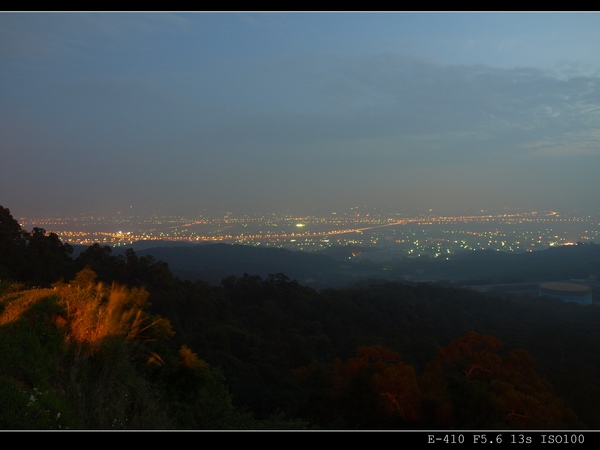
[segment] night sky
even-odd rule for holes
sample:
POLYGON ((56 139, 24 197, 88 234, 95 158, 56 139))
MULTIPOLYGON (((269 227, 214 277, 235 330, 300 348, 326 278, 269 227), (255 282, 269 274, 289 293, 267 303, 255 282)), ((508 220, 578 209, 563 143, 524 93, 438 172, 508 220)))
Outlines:
POLYGON ((0 203, 16 217, 36 217, 53 214, 115 213, 119 211, 192 215, 208 211, 264 211, 312 214, 363 205, 391 211, 430 210, 453 214, 466 210, 503 208, 600 210, 600 13, 307 13, 303 12, 273 13, 26 13, 0 12, 0 203))

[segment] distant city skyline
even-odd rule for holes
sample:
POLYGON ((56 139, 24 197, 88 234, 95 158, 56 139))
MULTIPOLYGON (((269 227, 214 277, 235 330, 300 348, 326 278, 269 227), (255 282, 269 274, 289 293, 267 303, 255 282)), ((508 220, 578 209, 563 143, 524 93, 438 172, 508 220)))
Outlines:
POLYGON ((195 216, 204 210, 267 211, 307 214, 365 205, 386 210, 415 211, 431 208, 442 214, 465 210, 511 208, 599 211, 600 162, 600 14, 593 12, 330 12, 186 12, 178 13, 6 12, 0 14, 0 203, 16 217, 136 210, 195 216))
POLYGON ((372 249, 377 252, 359 256, 360 251, 352 257, 363 258, 392 259, 400 255, 411 257, 429 256, 446 259, 457 253, 478 250, 494 250, 504 252, 527 252, 559 246, 598 242, 600 234, 600 213, 593 215, 570 215, 555 211, 482 211, 478 213, 453 216, 436 215, 433 211, 414 217, 362 208, 352 208, 346 211, 334 212, 321 216, 298 216, 286 214, 240 214, 232 213, 194 217, 171 216, 124 214, 113 216, 98 216, 52 217, 33 219, 21 218, 20 224, 26 231, 38 227, 55 234, 64 242, 74 245, 87 246, 95 244, 120 248, 134 246, 138 248, 179 244, 229 243, 251 246, 276 247, 304 251, 321 251, 332 247, 372 249))

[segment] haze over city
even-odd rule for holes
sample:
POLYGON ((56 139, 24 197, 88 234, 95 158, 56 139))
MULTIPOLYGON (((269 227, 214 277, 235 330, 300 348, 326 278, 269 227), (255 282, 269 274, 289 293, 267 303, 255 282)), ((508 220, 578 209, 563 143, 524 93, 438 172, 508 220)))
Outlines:
POLYGON ((563 13, 340 12, 26 13, 0 13, 0 205, 9 208, 15 217, 131 212, 196 216, 206 211, 265 211, 309 214, 363 205, 393 211, 431 210, 443 214, 485 209, 522 208, 529 210, 598 210, 600 154, 600 15, 593 12, 563 13))

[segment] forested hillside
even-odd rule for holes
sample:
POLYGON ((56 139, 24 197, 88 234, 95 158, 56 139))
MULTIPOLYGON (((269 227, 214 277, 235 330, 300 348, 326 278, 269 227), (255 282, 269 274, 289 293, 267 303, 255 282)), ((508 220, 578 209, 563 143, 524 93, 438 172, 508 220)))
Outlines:
POLYGON ((216 285, 202 280, 183 280, 174 276, 167 263, 150 255, 140 256, 130 249, 119 255, 97 244, 72 257, 71 248, 43 230, 23 231, 7 209, 0 207, 0 349, 2 363, 0 429, 563 429, 600 429, 600 359, 599 309, 550 299, 492 295, 429 283, 366 282, 345 288, 314 290, 281 273, 230 275, 216 285))

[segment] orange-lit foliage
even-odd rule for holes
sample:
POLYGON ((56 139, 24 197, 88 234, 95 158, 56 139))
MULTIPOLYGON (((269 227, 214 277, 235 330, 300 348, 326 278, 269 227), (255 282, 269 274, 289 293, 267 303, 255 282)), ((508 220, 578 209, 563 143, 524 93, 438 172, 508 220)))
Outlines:
POLYGON ((475 378, 480 379, 487 379, 491 377, 501 368, 502 362, 502 358, 496 353, 502 346, 501 342, 494 337, 489 335, 481 335, 475 332, 471 331, 464 336, 451 342, 448 346, 440 350, 435 360, 443 366, 450 366, 461 371, 467 380, 475 378))
POLYGON ((337 370, 344 368, 347 375, 353 371, 360 370, 367 370, 372 373, 370 380, 373 390, 384 402, 385 410, 390 414, 396 414, 406 420, 418 420, 420 411, 420 399, 421 395, 414 367, 403 363, 400 355, 380 345, 358 347, 356 353, 357 357, 346 361, 345 363, 337 362, 337 370))
POLYGON ((399 354, 379 345, 359 347, 354 357, 343 360, 337 357, 329 367, 312 364, 296 370, 297 379, 302 386, 311 388, 310 404, 320 411, 305 413, 315 421, 345 428, 404 428, 408 427, 454 429, 474 428, 523 429, 552 429, 578 427, 579 423, 575 414, 553 393, 551 385, 537 374, 534 359, 527 351, 520 349, 501 354, 502 343, 493 336, 470 332, 441 349, 418 377, 413 367, 403 362, 399 354))
POLYGON ((53 294, 52 289, 32 289, 23 294, 15 295, 14 298, 19 298, 19 301, 11 301, 12 294, 7 294, 1 299, 3 303, 3 309, 0 315, 0 326, 4 326, 21 318, 23 314, 39 301, 53 294))
POLYGON ((94 272, 88 267, 79 272, 71 284, 57 283, 55 289, 66 308, 70 326, 69 338, 74 342, 83 343, 92 343, 97 342, 109 336, 120 336, 129 341, 142 341, 146 342, 171 336, 173 333, 170 322, 164 318, 151 316, 146 310, 149 306, 148 299, 149 293, 143 288, 130 288, 114 283, 108 288, 104 284, 95 282, 96 277, 94 272))
POLYGON ((387 401, 385 405, 387 410, 390 414, 399 414, 404 420, 417 421, 420 417, 420 410, 421 394, 414 368, 408 365, 399 363, 384 369, 383 373, 375 373, 372 378, 375 391, 383 398, 387 401))
POLYGON ((199 358, 197 354, 193 352, 190 348, 185 345, 182 345, 179 350, 179 360, 181 366, 193 370, 199 370, 208 368, 209 366, 206 362, 199 358))
POLYGON ((336 422, 348 428, 361 427, 402 427, 417 420, 420 415, 421 394, 414 369, 403 362, 399 354, 379 345, 358 347, 356 356, 343 361, 337 357, 328 370, 323 372, 314 365, 309 366, 298 372, 299 377, 318 389, 331 410, 330 417, 337 417, 336 422))
POLYGON ((571 409, 564 407, 561 400, 553 395, 551 385, 535 372, 535 360, 527 351, 520 349, 511 351, 505 357, 498 353, 502 346, 501 342, 492 336, 469 332, 464 336, 451 342, 447 347, 440 349, 437 355, 420 378, 421 384, 428 398, 435 399, 437 406, 435 414, 438 425, 446 427, 465 422, 478 424, 477 420, 508 428, 532 428, 549 429, 567 426, 577 420, 571 409), (459 392, 462 398, 457 397, 459 392))

